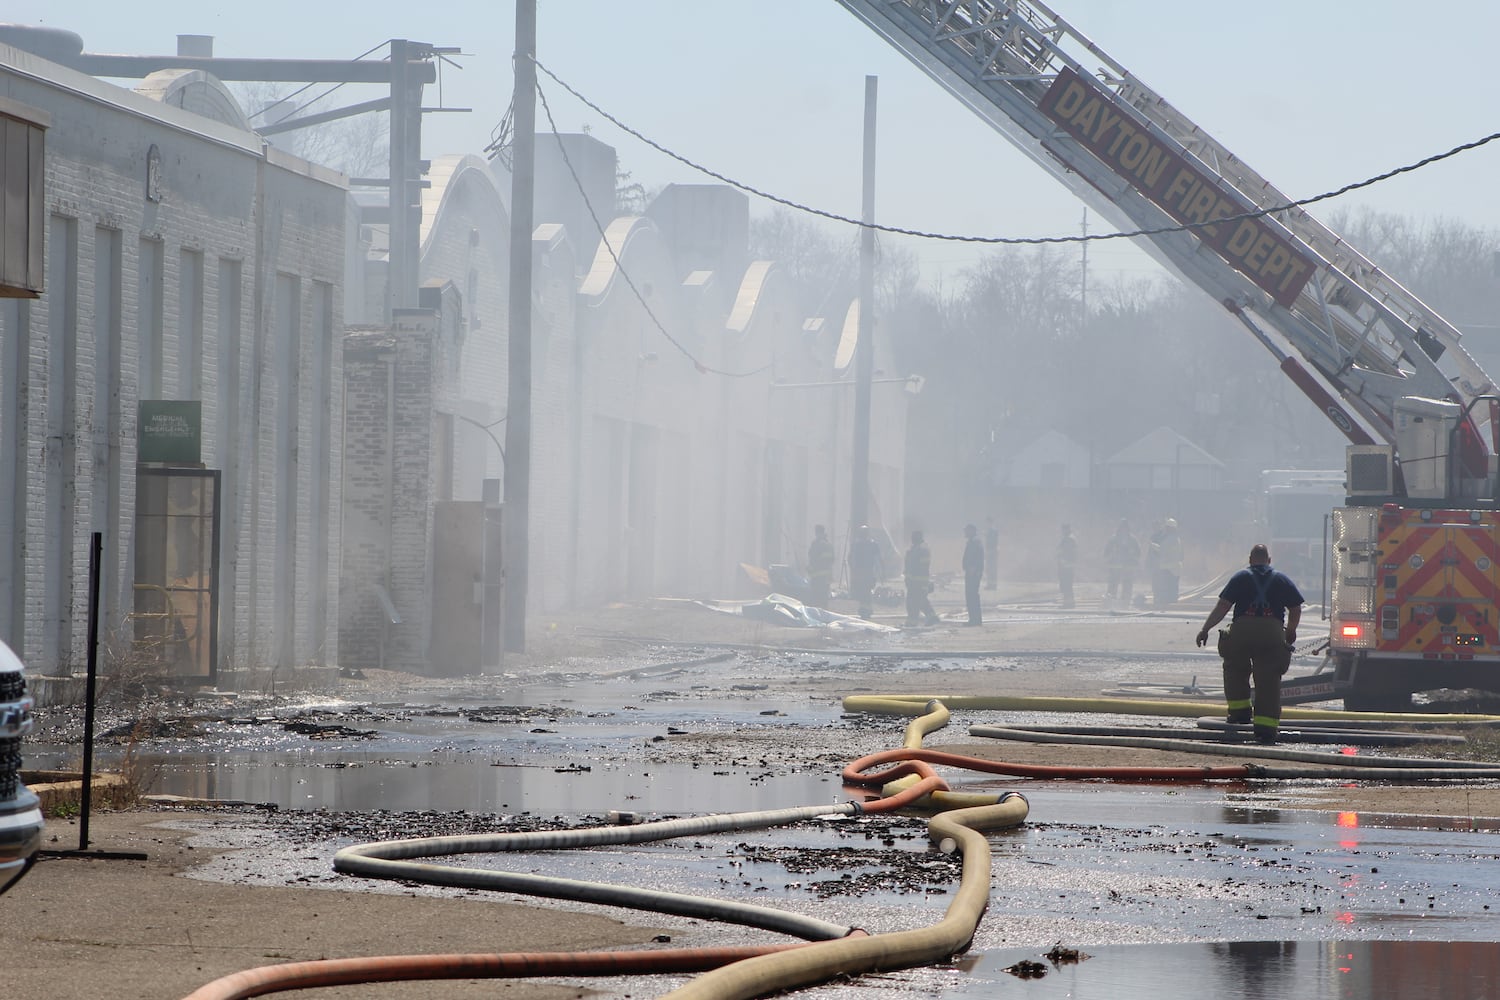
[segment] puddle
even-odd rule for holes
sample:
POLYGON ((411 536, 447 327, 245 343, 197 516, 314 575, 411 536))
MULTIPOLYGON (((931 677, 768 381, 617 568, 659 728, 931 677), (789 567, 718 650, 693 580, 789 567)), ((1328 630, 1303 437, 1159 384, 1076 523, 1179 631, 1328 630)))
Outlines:
POLYGON ((403 756, 344 752, 333 754, 248 753, 147 755, 140 760, 152 793, 269 804, 294 809, 419 811, 423 810, 498 813, 527 811, 539 815, 602 813, 612 809, 675 814, 742 811, 843 800, 837 774, 815 773, 769 774, 762 770, 672 763, 620 766, 603 756, 573 760, 566 766, 493 762, 484 755, 443 752, 403 756))
POLYGON ((1379 816, 1271 809, 1241 792, 1200 788, 1148 792, 1117 787, 1058 789, 1048 786, 1024 789, 1032 805, 1026 836, 997 843, 995 865, 997 886, 1019 886, 1026 891, 1000 891, 991 899, 990 917, 1034 915, 1046 894, 1059 910, 1186 937, 1247 940, 1312 936, 1405 936, 1493 939, 1500 934, 1500 897, 1490 873, 1500 854, 1500 836, 1450 827, 1384 823, 1379 816))
POLYGON ((1007 995, 1049 1000, 1157 1000, 1162 997, 1279 998, 1286 1000, 1330 1000, 1356 997, 1365 1000, 1492 996, 1500 973, 1500 956, 1492 942, 1330 941, 1255 941, 1163 946, 1102 947, 1084 950, 1089 958, 1075 962, 1052 963, 1038 950, 998 950, 968 957, 956 967, 968 973, 935 994, 947 998, 1007 995), (1034 963, 1040 976, 1024 979, 1004 970, 1023 962, 1034 963))
MULTIPOLYGON (((649 688, 620 699, 618 690, 565 685, 534 685, 472 698, 448 697, 442 705, 420 701, 367 705, 333 701, 299 704, 235 719, 196 719, 168 737, 144 741, 132 751, 133 767, 150 793, 272 804, 281 808, 345 810, 379 809, 574 814, 621 809, 666 813, 723 812, 840 800, 837 768, 792 772, 755 754, 715 750, 710 760, 645 761, 662 753, 681 758, 685 753, 662 745, 672 737, 765 733, 769 738, 846 729, 836 703, 785 696, 747 701, 743 695, 649 688)), ((36 742, 25 749, 28 769, 63 769, 76 766, 78 748, 36 742)), ((101 770, 120 768, 126 747, 113 741, 98 744, 95 759, 101 770)))

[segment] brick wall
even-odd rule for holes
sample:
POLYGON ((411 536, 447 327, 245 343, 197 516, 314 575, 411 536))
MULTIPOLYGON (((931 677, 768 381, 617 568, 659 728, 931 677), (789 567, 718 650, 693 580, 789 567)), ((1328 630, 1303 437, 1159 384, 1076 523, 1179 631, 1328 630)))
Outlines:
POLYGON ((450 413, 457 397, 455 330, 461 302, 452 287, 432 289, 435 308, 396 310, 391 327, 349 332, 344 345, 343 529, 340 568, 340 654, 343 665, 427 672, 431 622, 432 511, 440 489, 435 477, 439 413, 450 413))

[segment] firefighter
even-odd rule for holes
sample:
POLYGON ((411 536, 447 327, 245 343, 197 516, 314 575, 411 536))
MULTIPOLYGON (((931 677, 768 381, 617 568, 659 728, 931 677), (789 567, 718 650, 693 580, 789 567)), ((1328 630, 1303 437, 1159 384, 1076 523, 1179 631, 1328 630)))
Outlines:
POLYGON ((1061 527, 1061 536, 1057 546, 1056 556, 1058 580, 1061 598, 1062 608, 1074 608, 1074 574, 1077 556, 1077 544, 1069 524, 1064 523, 1061 527))
POLYGON ((1107 577, 1106 600, 1113 600, 1118 596, 1122 598, 1125 606, 1129 607, 1132 601, 1134 577, 1140 561, 1141 551, 1139 542, 1130 531, 1128 520, 1121 519, 1114 534, 1107 541, 1104 549, 1107 577))
POLYGON ((933 608, 929 597, 932 587, 930 576, 931 555, 920 530, 914 530, 911 535, 911 545, 905 556, 904 572, 906 593, 907 616, 906 625, 913 626, 924 620, 929 624, 937 624, 939 620, 933 608))
POLYGON ((986 589, 996 590, 998 586, 998 579, 999 529, 993 516, 988 516, 985 534, 985 545, 986 589))
POLYGON ((1154 533, 1150 545, 1150 556, 1152 567, 1152 579, 1153 601, 1156 607, 1164 607, 1174 603, 1178 600, 1179 583, 1183 560, 1183 547, 1176 520, 1170 517, 1165 519, 1160 529, 1154 533))
POLYGON ((876 583, 885 576, 882 554, 879 543, 872 537, 868 526, 860 525, 856 530, 847 559, 849 571, 851 596, 858 602, 860 616, 866 618, 873 617, 873 596, 876 583))
POLYGON ((815 525, 815 536, 808 549, 809 597, 808 603, 815 607, 826 608, 830 602, 831 596, 832 573, 835 557, 833 545, 827 536, 825 526, 815 525))
POLYGON ((1257 543, 1250 551, 1248 567, 1233 574, 1195 639, 1199 648, 1206 644, 1209 632, 1233 608, 1230 628, 1221 631, 1217 649, 1223 658, 1223 680, 1229 723, 1251 723, 1257 743, 1275 744, 1279 730, 1281 678, 1287 671, 1304 600, 1291 578, 1273 569, 1267 546, 1257 543))
POLYGON ((965 576, 965 590, 968 618, 967 624, 974 627, 982 624, 980 589, 984 574, 986 560, 983 546, 977 536, 977 527, 973 524, 968 524, 963 531, 967 540, 962 559, 962 566, 965 576))

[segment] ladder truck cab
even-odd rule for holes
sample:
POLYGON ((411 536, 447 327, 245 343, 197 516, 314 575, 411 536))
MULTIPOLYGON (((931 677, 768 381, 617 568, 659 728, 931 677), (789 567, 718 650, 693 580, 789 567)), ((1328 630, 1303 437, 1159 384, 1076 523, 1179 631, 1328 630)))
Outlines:
POLYGON ((1458 330, 1154 91, 1043 2, 1016 0, 837 0, 1117 228, 1141 233, 1142 246, 1163 264, 1219 302, 1350 442, 1345 503, 1334 510, 1329 648, 1335 667, 1333 689, 1350 709, 1406 705, 1414 692, 1459 686, 1500 691, 1500 591, 1495 432, 1500 420, 1493 383, 1465 349, 1458 330))

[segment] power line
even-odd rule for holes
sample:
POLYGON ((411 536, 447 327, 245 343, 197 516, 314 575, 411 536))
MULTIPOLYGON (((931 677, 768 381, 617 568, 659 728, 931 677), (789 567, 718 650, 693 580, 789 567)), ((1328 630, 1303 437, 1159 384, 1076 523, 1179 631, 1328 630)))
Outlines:
POLYGON ((1314 196, 1207 221, 1155 228, 1095 234, 1048 237, 1003 237, 948 234, 870 223, 779 196, 716 171, 672 150, 622 122, 561 79, 538 60, 534 62, 540 70, 587 107, 623 131, 661 153, 701 173, 760 198, 809 214, 837 222, 862 227, 867 226, 881 232, 941 241, 999 245, 1041 245, 1098 242, 1191 231, 1218 224, 1267 216, 1334 198, 1474 149, 1500 138, 1499 131, 1400 167, 1314 196))
MULTIPOLYGON (((281 104, 289 102, 298 95, 312 88, 316 81, 307 83, 249 115, 251 119, 264 115, 281 104)), ((289 112, 270 124, 279 124, 325 98, 344 84, 340 83, 314 98, 294 108, 289 112)), ((390 43, 383 41, 355 57, 353 61, 359 61, 390 43)))
POLYGON ((734 372, 718 369, 705 364, 692 354, 687 347, 671 335, 652 309, 628 272, 610 242, 603 226, 572 163, 552 115, 542 87, 538 86, 536 92, 564 162, 600 236, 601 241, 611 257, 618 272, 637 299, 652 323, 665 339, 691 362, 700 373, 713 374, 735 378, 750 377, 768 370, 771 366, 767 365, 751 371, 734 372))

